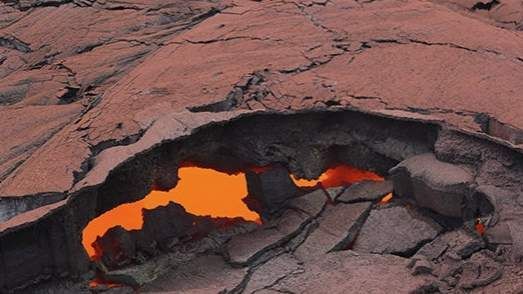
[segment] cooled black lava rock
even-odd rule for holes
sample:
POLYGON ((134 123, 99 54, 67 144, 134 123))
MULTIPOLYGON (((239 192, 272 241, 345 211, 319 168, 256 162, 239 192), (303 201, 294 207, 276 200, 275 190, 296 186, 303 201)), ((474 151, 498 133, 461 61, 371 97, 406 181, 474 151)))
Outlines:
POLYGON ((404 207, 398 206, 372 210, 361 230, 353 246, 353 250, 361 252, 377 253, 382 254, 386 253, 395 254, 402 256, 408 256, 413 254, 417 248, 432 240, 441 232, 442 228, 432 220, 420 215, 415 211, 404 207))
POLYGON ((342 192, 348 187, 345 186, 339 186, 335 187, 328 188, 324 191, 326 191, 327 195, 330 199, 330 200, 334 202, 335 201, 337 197, 339 197, 342 192))
POLYGON ((359 253, 348 250, 344 250, 318 256, 304 263, 302 268, 280 279, 265 293, 410 293, 424 282, 422 277, 411 277, 407 267, 408 259, 396 256, 359 253))
POLYGON ((461 229, 448 232, 442 234, 435 239, 423 246, 416 254, 417 255, 426 257, 432 261, 437 261, 441 259, 444 254, 450 256, 455 259, 464 259, 469 257, 474 253, 482 249, 485 245, 482 239, 474 234, 461 229))
POLYGON ((324 207, 326 202, 326 194, 321 190, 317 190, 298 198, 292 199, 289 203, 289 208, 278 218, 266 223, 259 229, 249 233, 232 237, 226 246, 227 256, 231 264, 244 266, 249 264, 255 259, 269 250, 288 241, 299 233, 309 222, 320 214, 324 207))
POLYGON ((380 199, 387 194, 392 193, 393 189, 393 183, 390 181, 371 181, 367 180, 360 182, 356 183, 344 190, 335 200, 339 202, 350 203, 364 201, 375 201, 380 199))
POLYGON ((477 252, 467 261, 462 264, 461 268, 462 268, 459 287, 465 290, 469 290, 476 288, 485 286, 499 279, 502 275, 503 271, 503 267, 497 262, 484 252, 477 252))
POLYGON ((294 197, 299 193, 299 189, 294 184, 289 176, 289 172, 284 167, 275 167, 261 172, 249 172, 246 174, 248 190, 250 198, 257 201, 261 204, 261 207, 255 207, 254 203, 248 203, 249 206, 258 211, 263 211, 264 214, 271 214, 281 209, 287 200, 294 197))
POLYGON ((143 217, 144 221, 142 231, 146 236, 146 238, 159 242, 162 247, 168 247, 168 243, 172 242, 172 239, 182 237, 192 233, 193 227, 197 219, 194 215, 188 214, 182 206, 171 201, 167 206, 162 206, 152 210, 143 209, 143 217))
POLYGON ((140 292, 151 292, 188 293, 195 291, 196 286, 199 293, 222 293, 223 289, 231 289, 241 282, 246 273, 246 269, 236 269, 227 264, 219 255, 204 255, 189 261, 177 267, 172 268, 171 272, 166 276, 161 276, 154 282, 154 286, 144 286, 140 292))
POLYGON ((107 231, 103 236, 98 238, 95 243, 102 253, 102 261, 108 269, 117 269, 129 264, 133 261, 143 259, 144 255, 149 257, 156 255, 161 251, 168 251, 182 238, 193 235, 196 231, 205 233, 214 228, 214 224, 205 218, 195 216, 187 213, 183 207, 178 204, 172 202, 165 206, 159 207, 152 210, 143 209, 143 225, 141 230, 126 231, 123 227, 119 226, 114 227, 107 231))
POLYGON ((102 254, 101 259, 105 266, 109 268, 119 268, 130 263, 135 254, 136 246, 131 234, 121 226, 117 226, 108 230, 103 236, 98 238, 95 242, 102 254))
POLYGON ((308 260, 329 252, 333 251, 346 249, 353 242, 370 211, 372 202, 361 202, 363 203, 345 204, 338 204, 334 206, 327 206, 325 210, 317 220, 318 226, 308 237, 302 245, 298 248, 294 254, 302 260, 308 260))
POLYGON ((428 208, 442 215, 453 217, 463 217, 466 204, 467 196, 470 192, 469 187, 473 180, 473 174, 467 169, 461 166, 439 161, 432 153, 422 154, 423 155, 414 156, 402 162, 390 171, 394 184, 394 190, 396 194, 401 197, 414 200, 416 204, 422 207, 428 208))

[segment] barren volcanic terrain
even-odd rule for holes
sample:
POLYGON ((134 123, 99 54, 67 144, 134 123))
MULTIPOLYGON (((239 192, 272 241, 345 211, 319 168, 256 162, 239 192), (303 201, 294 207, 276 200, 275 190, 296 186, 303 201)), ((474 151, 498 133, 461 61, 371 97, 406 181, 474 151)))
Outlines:
POLYGON ((523 293, 523 3, 519 0, 150 0, 0 0, 0 293, 381 293, 523 293))

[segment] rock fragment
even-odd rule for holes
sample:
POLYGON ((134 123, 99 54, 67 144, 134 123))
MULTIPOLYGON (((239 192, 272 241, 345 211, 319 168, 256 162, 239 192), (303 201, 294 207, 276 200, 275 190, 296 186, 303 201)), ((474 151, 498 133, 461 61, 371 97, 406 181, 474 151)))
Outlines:
POLYGON ((413 275, 426 274, 431 274, 433 270, 433 264, 429 261, 427 257, 423 256, 419 256, 411 258, 411 262, 408 267, 411 268, 411 272, 413 275))
POLYGON ((408 260, 397 256, 388 255, 360 254, 350 251, 336 251, 319 257, 303 264, 303 271, 287 276, 268 289, 283 293, 383 293, 384 289, 392 289, 396 293, 408 293, 425 283, 426 279, 421 276, 411 276, 407 267, 408 260))
POLYGON ((512 221, 508 221, 507 223, 509 227, 510 232, 512 241, 512 250, 511 248, 512 254, 511 259, 516 262, 521 262, 523 259, 523 221, 519 220, 514 220, 512 221))
POLYGON ((336 199, 347 187, 343 186, 340 186, 336 187, 327 188, 326 191, 326 192, 328 196, 331 201, 335 201, 336 199))
POLYGON ((487 229, 485 233, 485 238, 487 241, 489 245, 497 246, 502 245, 511 245, 513 242, 510 229, 508 224, 505 222, 500 222, 494 226, 487 229))
POLYGON ((355 239, 369 212, 371 207, 371 202, 363 202, 352 204, 339 204, 335 206, 328 206, 325 210, 321 217, 317 220, 318 226, 308 237, 302 245, 294 252, 301 260, 308 260, 327 253, 331 251, 346 249, 355 239))
POLYGON ((258 230, 246 234, 235 236, 230 240, 226 246, 227 255, 230 263, 234 265, 244 266, 253 262, 268 251, 288 241, 295 236, 313 219, 319 215, 326 203, 326 197, 323 191, 317 190, 301 197, 296 198, 289 202, 289 209, 284 212, 281 217, 266 224, 258 230))
POLYGON ((469 257, 474 253, 482 249, 485 245, 482 239, 462 229, 460 230, 456 230, 444 233, 429 243, 425 244, 416 254, 418 256, 424 256, 428 258, 432 261, 435 261, 442 257, 443 253, 457 259, 464 259, 469 257))
POLYGON ((270 260, 266 263, 257 268, 251 276, 243 292, 244 293, 254 293, 270 286, 292 274, 300 273, 303 269, 302 262, 292 255, 290 254, 282 254, 270 260))
MULTIPOLYGON (((155 277, 153 282, 141 288, 141 292, 158 291, 173 293, 187 293, 192 291, 200 293, 220 293, 225 290, 232 290, 236 285, 240 283, 246 273, 246 269, 235 269, 228 265, 220 256, 214 255, 205 255, 179 264, 159 277, 155 277)), ((133 276, 129 273, 126 274, 132 276, 134 280, 140 271, 135 271, 133 276)), ((118 273, 123 277, 124 273, 118 273)), ((140 285, 144 284, 140 280, 140 285)))
POLYGON ((387 194, 392 193, 393 189, 393 185, 392 181, 370 181, 366 180, 361 182, 356 183, 344 190, 335 200, 339 202, 350 203, 364 201, 375 201, 380 199, 387 194))
POLYGON ((464 167, 440 161, 431 153, 427 153, 420 155, 414 156, 400 163, 390 171, 394 184, 394 192, 400 197, 411 199, 418 205, 422 207, 428 208, 442 215, 452 217, 462 217, 464 207, 466 204, 466 197, 469 193, 469 186, 473 180, 473 176, 471 172, 464 167))
POLYGON ((459 283, 459 287, 465 290, 470 290, 475 288, 482 287, 486 286, 502 277, 503 268, 500 264, 481 252, 478 252, 473 255, 468 262, 463 263, 462 267, 462 271, 461 278, 459 283))
POLYGON ((376 209, 371 211, 369 216, 363 226, 353 246, 353 250, 360 252, 365 252, 382 254, 387 253, 408 256, 414 254, 417 249, 424 244, 432 240, 441 232, 442 228, 432 220, 422 216, 417 213, 404 207, 397 206, 380 209, 376 209))
POLYGON ((307 214, 311 217, 315 217, 320 214, 324 207, 327 199, 325 193, 321 189, 317 189, 317 190, 300 197, 293 199, 288 203, 288 207, 301 211, 307 214))
POLYGON ((136 250, 135 242, 131 234, 121 226, 117 226, 108 230, 102 237, 98 237, 95 243, 102 256, 101 256, 103 264, 109 268, 119 268, 129 264, 135 256, 136 250))
MULTIPOLYGON (((143 209, 143 226, 141 231, 145 236, 146 239, 154 240, 158 242, 164 249, 168 248, 173 239, 183 237, 192 233, 194 222, 202 223, 201 217, 198 221, 196 217, 186 212, 182 206, 171 201, 167 206, 158 207, 152 210, 143 209)), ((209 227, 206 231, 210 231, 209 227)))
POLYGON ((283 167, 276 167, 265 171, 259 172, 248 172, 246 175, 248 190, 250 196, 260 202, 263 209, 258 209, 263 212, 269 215, 278 211, 290 199, 294 197, 298 194, 299 190, 293 183, 289 176, 289 172, 283 167))
POLYGON ((496 260, 497 258, 493 252, 482 249, 485 247, 483 241, 477 236, 462 229, 448 232, 440 236, 431 242, 423 246, 411 260, 410 266, 413 276, 421 272, 430 273, 433 280, 429 283, 425 285, 425 289, 434 288, 438 291, 445 293, 451 291, 469 291, 475 288, 487 286, 487 285, 500 278, 503 271, 503 266, 496 260), (414 268, 419 264, 422 268, 414 268))

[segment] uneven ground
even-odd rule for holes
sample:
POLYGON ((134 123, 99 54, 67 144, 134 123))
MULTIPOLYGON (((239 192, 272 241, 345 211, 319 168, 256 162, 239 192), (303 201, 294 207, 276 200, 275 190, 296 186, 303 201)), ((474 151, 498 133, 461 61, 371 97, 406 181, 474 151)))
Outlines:
MULTIPOLYGON (((304 110, 349 109, 409 120, 436 123, 496 142, 519 152, 523 149, 523 32, 523 4, 517 1, 495 0, 490 2, 395 0, 365 1, 317 0, 271 1, 225 0, 178 1, 0 0, 0 178, 0 233, 4 234, 38 221, 50 211, 64 206, 71 194, 102 184, 112 168, 129 156, 153 146, 163 139, 190 134, 193 129, 214 121, 227 121, 249 112, 290 112, 304 110), (119 152, 122 145, 136 146, 119 152)), ((342 252, 309 264, 316 273, 333 263, 347 271, 346 275, 366 275, 365 267, 355 273, 345 264, 367 262, 357 255, 342 252)), ((409 286, 391 282, 403 279, 405 260, 397 256, 375 257, 399 271, 386 270, 383 278, 371 283, 389 283, 384 288, 409 286)), ((516 265, 501 280, 486 287, 484 293, 521 292, 523 286, 512 283, 521 275, 521 269, 516 265)), ((300 277, 287 283, 302 284, 325 277, 300 277)), ((328 275, 325 283, 337 284, 336 276, 328 275)), ((209 256, 211 265, 221 267, 220 261, 209 256)), ((277 258, 293 258, 284 254, 277 258)))
POLYGON ((68 191, 88 158, 108 147, 133 141, 163 114, 177 112, 225 100, 246 77, 257 73, 265 78, 260 96, 241 97, 227 109, 296 109, 342 105, 371 110, 398 110, 432 116, 465 128, 480 130, 475 115, 482 114, 518 128, 523 128, 521 91, 523 87, 523 39, 520 32, 497 27, 488 22, 428 1, 377 1, 361 3, 354 1, 216 1, 136 2, 66 3, 41 1, 32 3, 22 2, 1 6, 2 40, 1 134, 2 138, 0 196, 9 197, 68 191))

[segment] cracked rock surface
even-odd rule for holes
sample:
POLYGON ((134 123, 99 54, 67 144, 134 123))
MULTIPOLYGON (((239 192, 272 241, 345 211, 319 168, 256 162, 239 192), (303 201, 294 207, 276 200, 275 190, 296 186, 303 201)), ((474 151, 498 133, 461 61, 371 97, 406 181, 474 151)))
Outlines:
POLYGON ((436 223, 429 219, 423 218, 415 212, 403 207, 392 207, 374 210, 370 214, 353 246, 353 250, 372 253, 392 253, 404 256, 408 256, 423 244, 435 238, 441 232, 442 228, 436 223))
MULTIPOLYGON (((129 144, 137 140, 150 125, 165 114, 202 109, 232 110, 237 109, 276 110, 342 106, 368 110, 384 110, 393 115, 408 115, 443 120, 458 127, 488 133, 506 140, 517 140, 523 121, 518 109, 523 109, 519 95, 522 91, 523 39, 519 31, 503 29, 430 1, 241 1, 202 1, 151 2, 71 1, 5 1, 0 4, 0 131, 3 144, 0 148, 0 194, 3 198, 68 191, 85 172, 92 156, 111 146, 129 144), (223 102, 219 108, 201 107, 223 102)), ((190 115, 180 119, 185 122, 192 119, 190 115)))
MULTIPOLYGON (((211 254, 207 259, 211 259, 210 268, 203 269, 202 259, 198 259, 169 271, 161 278, 140 288, 144 292, 164 291, 178 293, 188 292, 203 293, 217 293, 221 291, 228 293, 270 293, 274 292, 295 293, 343 293, 349 290, 353 293, 383 293, 383 289, 393 289, 400 292, 414 291, 429 281, 426 277, 411 277, 407 258, 387 254, 381 255, 345 250, 357 235, 371 209, 370 201, 350 204, 327 204, 326 208, 320 212, 316 209, 316 215, 299 228, 297 233, 293 231, 279 232, 286 237, 275 242, 275 233, 265 234, 266 229, 260 228, 249 233, 232 237, 227 246, 228 256, 233 252, 256 252, 256 254, 250 253, 251 258, 240 264, 232 257, 221 259, 211 254), (271 246, 261 245, 267 242, 271 242, 271 246), (238 239, 251 240, 239 243, 238 239)), ((296 199, 296 203, 311 203, 312 196, 323 196, 323 202, 328 196, 321 190, 312 193, 296 199)), ((284 222, 290 217, 283 214, 280 222, 284 222)))
MULTIPOLYGON (((284 164, 284 168, 311 180, 327 168, 331 157, 392 177, 379 186, 366 183, 324 191, 316 190, 300 197, 283 192, 271 220, 258 230, 246 229, 205 237, 192 252, 171 252, 130 269, 121 269, 106 273, 148 291, 280 293, 337 293, 369 293, 392 288, 394 292, 459 290, 509 293, 523 290, 521 262, 523 258, 523 98, 523 8, 517 0, 470 1, 466 0, 273 0, 171 0, 119 1, 107 0, 0 0, 0 247, 0 293, 54 279, 61 280, 59 286, 74 292, 88 291, 67 279, 82 280, 93 268, 79 242, 81 231, 89 220, 120 203, 139 199, 153 187, 171 187, 176 184, 177 157, 199 156, 203 159, 244 165, 284 164), (396 197, 407 201, 381 207, 374 203, 389 192, 392 180, 396 197), (423 216, 439 218, 440 224, 409 213, 420 208, 430 210, 423 216), (474 222, 484 226, 485 237, 474 235, 474 222), (448 236, 458 228, 467 232, 448 236), (185 262, 188 271, 176 266, 185 262), (434 255, 418 258, 425 251, 434 255), (256 158, 252 163, 241 156, 256 158), (204 135, 190 141, 200 131, 204 135), (323 285, 338 285, 335 290, 323 285)), ((270 175, 260 178, 260 192, 272 188, 270 175)))

